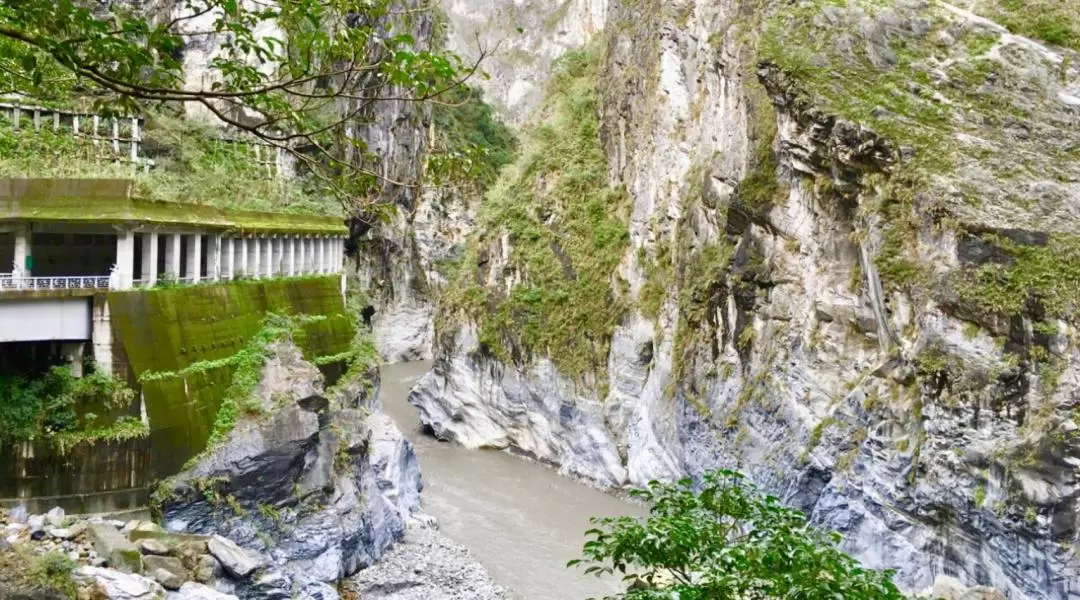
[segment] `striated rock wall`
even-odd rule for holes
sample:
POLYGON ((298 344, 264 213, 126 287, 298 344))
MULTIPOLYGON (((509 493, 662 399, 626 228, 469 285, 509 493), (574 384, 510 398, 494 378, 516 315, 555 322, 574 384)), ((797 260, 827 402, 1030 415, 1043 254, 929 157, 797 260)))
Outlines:
MULTIPOLYGON (((629 199, 628 210, 608 204, 625 231, 625 246, 604 287, 589 288, 597 307, 567 306, 549 290, 575 292, 599 262, 574 246, 574 197, 558 191, 576 172, 559 162, 524 163, 510 175, 520 209, 480 223, 436 316, 436 367, 411 396, 435 434, 474 447, 515 448, 586 480, 613 487, 732 466, 845 536, 846 547, 871 567, 899 569, 898 582, 911 589, 925 588, 940 574, 999 588, 1012 598, 1062 599, 1080 596, 1075 549, 1077 538, 1076 348, 1072 341, 1079 279, 1070 261, 1076 254, 1078 71, 1075 51, 1011 33, 993 21, 948 4, 924 2, 608 2, 595 86, 607 187, 629 199)), ((559 131, 558 111, 541 109, 534 118, 559 131)))

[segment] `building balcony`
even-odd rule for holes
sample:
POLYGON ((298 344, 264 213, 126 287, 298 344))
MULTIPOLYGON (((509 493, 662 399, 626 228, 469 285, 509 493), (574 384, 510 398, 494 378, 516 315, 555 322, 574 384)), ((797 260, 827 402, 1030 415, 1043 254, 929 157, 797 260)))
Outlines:
POLYGON ((26 290, 37 291, 89 290, 89 291, 110 289, 111 276, 47 276, 43 277, 21 276, 10 273, 0 273, 0 292, 9 291, 22 291, 26 290))
POLYGON ((145 201, 131 196, 131 186, 122 181, 80 180, 0 180, 0 291, 1 295, 90 295, 97 291, 156 287, 160 281, 187 285, 245 278, 260 279, 341 273, 344 265, 344 243, 349 231, 340 218, 224 210, 197 204, 145 201))

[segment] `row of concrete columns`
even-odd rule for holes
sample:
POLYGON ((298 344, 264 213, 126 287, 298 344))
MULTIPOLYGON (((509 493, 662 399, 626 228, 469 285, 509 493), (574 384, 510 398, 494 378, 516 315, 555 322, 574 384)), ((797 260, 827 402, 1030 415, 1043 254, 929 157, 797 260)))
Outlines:
POLYGON ((125 274, 132 273, 134 258, 134 235, 142 235, 142 269, 139 280, 142 285, 153 286, 161 277, 187 283, 198 283, 203 280, 214 281, 242 278, 263 278, 340 273, 344 259, 344 238, 325 236, 266 236, 232 237, 213 234, 189 233, 150 233, 119 235, 117 243, 117 270, 119 274, 119 285, 122 289, 131 287, 133 280, 125 274), (164 273, 157 273, 159 236, 165 236, 164 273), (186 269, 181 273, 181 236, 188 238, 184 246, 186 269), (202 239, 206 237, 206 274, 202 273, 202 239))

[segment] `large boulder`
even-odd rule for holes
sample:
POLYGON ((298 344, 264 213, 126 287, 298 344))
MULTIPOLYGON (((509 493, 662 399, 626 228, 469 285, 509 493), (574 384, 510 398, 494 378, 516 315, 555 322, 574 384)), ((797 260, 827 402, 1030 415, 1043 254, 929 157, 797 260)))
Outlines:
POLYGON ((107 561, 109 567, 127 573, 142 573, 143 569, 141 553, 137 547, 113 526, 107 523, 90 523, 87 528, 87 533, 96 553, 107 561))
POLYGON ((66 515, 64 510, 59 507, 55 507, 46 513, 45 518, 46 522, 52 527, 62 527, 65 521, 66 515))
POLYGON ((327 586, 375 562, 394 542, 403 538, 407 516, 419 508, 420 474, 412 448, 388 419, 375 415, 362 403, 371 397, 363 385, 342 385, 334 398, 323 396, 320 373, 293 345, 282 343, 272 348, 273 356, 264 367, 258 393, 266 413, 258 418, 242 419, 222 443, 206 451, 188 470, 172 478, 157 495, 162 521, 168 531, 215 535, 208 550, 222 564, 200 563, 178 551, 186 567, 202 582, 218 567, 232 575, 239 598, 293 598, 293 589, 301 597, 329 599, 327 586))
POLYGON ((169 548, 166 543, 158 539, 147 538, 138 540, 137 546, 143 555, 152 555, 163 556, 169 554, 169 548))
POLYGON ((261 561, 230 540, 221 536, 214 536, 207 544, 209 552, 217 559, 228 574, 236 578, 245 578, 249 576, 261 566, 261 561))
POLYGON ((166 600, 166 593, 162 586, 154 581, 136 574, 125 573, 112 569, 88 566, 81 566, 73 572, 73 577, 80 586, 89 587, 95 590, 100 596, 90 596, 95 598, 103 595, 106 600, 166 600))
POLYGON ((145 571, 148 576, 168 590, 177 590, 188 580, 188 575, 180 559, 174 557, 160 556, 146 556, 144 560, 145 571))

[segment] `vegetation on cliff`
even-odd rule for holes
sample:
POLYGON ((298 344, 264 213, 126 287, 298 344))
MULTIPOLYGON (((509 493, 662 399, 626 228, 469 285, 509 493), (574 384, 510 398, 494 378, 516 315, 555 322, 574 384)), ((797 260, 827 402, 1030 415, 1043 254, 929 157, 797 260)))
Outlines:
POLYGON ((462 86, 447 94, 446 104, 438 104, 432 107, 432 124, 434 143, 429 156, 427 167, 431 178, 437 183, 471 182, 480 189, 485 190, 494 183, 501 169, 515 158, 518 148, 518 141, 513 131, 496 117, 491 106, 485 102, 481 90, 462 86))
MULTIPOLYGON (((481 208, 477 235, 470 244, 440 308, 441 335, 447 335, 463 315, 477 322, 482 349, 509 363, 528 356, 549 356, 564 373, 574 378, 605 373, 611 333, 627 309, 626 299, 618 290, 616 269, 628 245, 628 200, 625 193, 608 185, 608 163, 600 142, 596 81, 601 58, 596 46, 566 54, 557 64, 537 119, 524 129, 521 156, 500 175, 481 208), (487 277, 515 281, 510 289, 495 285, 487 277), (488 272, 496 264, 499 272, 488 272)), ((606 377, 598 377, 597 384, 602 386, 606 377)))
MULTIPOLYGON (((978 14, 1001 20, 1005 28, 940 3, 908 5, 870 1, 806 0, 775 11, 767 21, 761 56, 783 70, 786 101, 842 119, 862 133, 880 136, 886 143, 877 156, 851 157, 842 168, 869 176, 862 182, 868 191, 859 210, 863 219, 878 215, 883 240, 876 261, 887 286, 928 290, 945 265, 927 264, 919 258, 919 241, 930 233, 951 229, 960 236, 1013 228, 1050 232, 1049 247, 1068 246, 1070 197, 1075 197, 1080 168, 1074 151, 1080 141, 1070 123, 1070 86, 1078 77, 1075 51, 1078 13, 1070 2, 1039 2, 1037 7, 1011 0, 981 0, 972 7, 978 14), (1008 30, 1064 47, 1046 46, 1008 34, 1008 30)), ((985 272, 955 289, 981 305, 994 304, 1001 296, 985 272)), ((1014 284, 1025 278, 1019 274, 1002 275, 1014 284)), ((1012 261, 996 271, 1014 270, 1012 261)), ((1057 275, 1072 280, 1067 271, 1057 270, 1057 275)))

